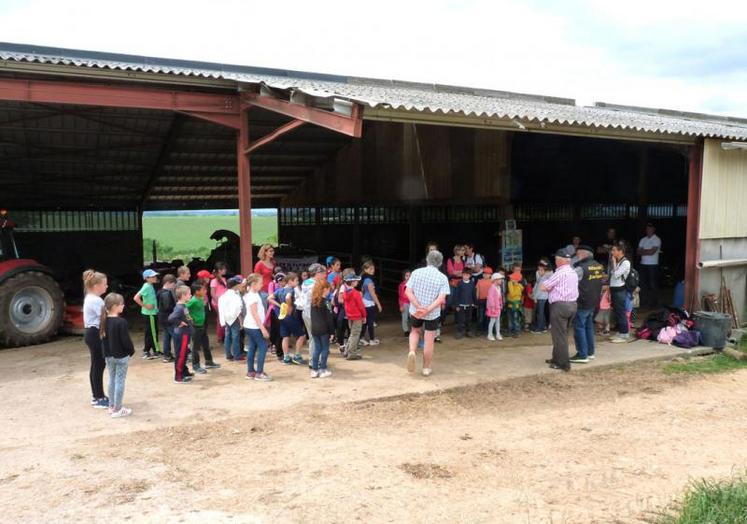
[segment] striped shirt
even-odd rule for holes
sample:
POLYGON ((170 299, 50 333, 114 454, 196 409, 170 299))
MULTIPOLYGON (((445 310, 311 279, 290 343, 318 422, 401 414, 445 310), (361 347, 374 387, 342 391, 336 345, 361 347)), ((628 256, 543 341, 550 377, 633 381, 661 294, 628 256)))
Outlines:
POLYGON ((549 295, 548 300, 550 304, 557 302, 575 302, 578 297, 578 276, 570 264, 566 264, 558 267, 556 271, 543 284, 545 288, 549 291, 549 295))

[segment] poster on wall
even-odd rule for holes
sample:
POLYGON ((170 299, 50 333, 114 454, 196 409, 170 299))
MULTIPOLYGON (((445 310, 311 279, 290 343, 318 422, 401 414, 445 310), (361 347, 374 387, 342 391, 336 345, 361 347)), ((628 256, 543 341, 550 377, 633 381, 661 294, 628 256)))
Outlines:
POLYGON ((521 264, 523 263, 522 241, 522 230, 516 229, 505 229, 502 235, 501 257, 503 267, 509 270, 512 264, 516 263, 521 264))

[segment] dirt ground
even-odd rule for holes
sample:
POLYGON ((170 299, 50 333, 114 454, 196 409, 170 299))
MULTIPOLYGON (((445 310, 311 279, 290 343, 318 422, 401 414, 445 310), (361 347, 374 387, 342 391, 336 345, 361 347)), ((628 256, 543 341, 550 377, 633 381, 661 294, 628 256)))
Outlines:
POLYGON ((680 494, 690 479, 706 477, 722 478, 745 471, 744 421, 747 399, 743 393, 747 371, 707 377, 667 376, 662 371, 663 362, 629 362, 648 357, 677 356, 674 350, 653 345, 600 346, 596 366, 576 366, 570 374, 551 373, 540 363, 547 355, 547 341, 540 337, 490 345, 484 340, 447 341, 438 347, 433 377, 409 376, 403 370, 404 343, 393 327, 361 362, 347 362, 333 355, 331 379, 310 380, 305 367, 286 367, 268 359, 268 370, 276 380, 268 384, 243 380, 244 367, 229 363, 185 386, 171 384, 172 367, 157 361, 134 360, 129 371, 125 404, 135 409, 132 418, 113 420, 88 406, 87 351, 78 337, 31 348, 0 351, 0 393, 4 400, 0 416, 0 522, 505 522, 509 523, 648 522, 680 494))

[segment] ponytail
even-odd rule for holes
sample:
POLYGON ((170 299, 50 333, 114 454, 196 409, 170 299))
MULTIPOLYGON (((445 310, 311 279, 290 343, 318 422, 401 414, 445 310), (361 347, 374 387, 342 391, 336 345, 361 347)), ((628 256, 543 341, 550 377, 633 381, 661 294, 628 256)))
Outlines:
POLYGON ((104 281, 107 277, 104 273, 98 272, 92 269, 89 269, 83 272, 82 277, 85 292, 89 292, 92 288, 104 281))

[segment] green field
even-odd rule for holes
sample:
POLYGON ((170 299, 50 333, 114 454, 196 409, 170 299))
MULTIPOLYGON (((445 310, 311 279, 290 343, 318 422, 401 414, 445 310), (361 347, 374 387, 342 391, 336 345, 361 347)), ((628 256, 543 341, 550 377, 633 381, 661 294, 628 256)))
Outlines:
MULTIPOLYGON (((214 215, 195 216, 184 215, 182 216, 147 216, 143 218, 144 260, 150 262, 152 250, 152 239, 158 243, 158 260, 169 260, 175 258, 179 258, 187 260, 195 256, 206 258, 212 249, 217 245, 216 241, 210 239, 211 234, 217 229, 227 229, 238 234, 239 230, 238 216, 214 215)), ((277 216, 253 216, 252 221, 252 238, 255 245, 267 242, 277 244, 277 216)))

